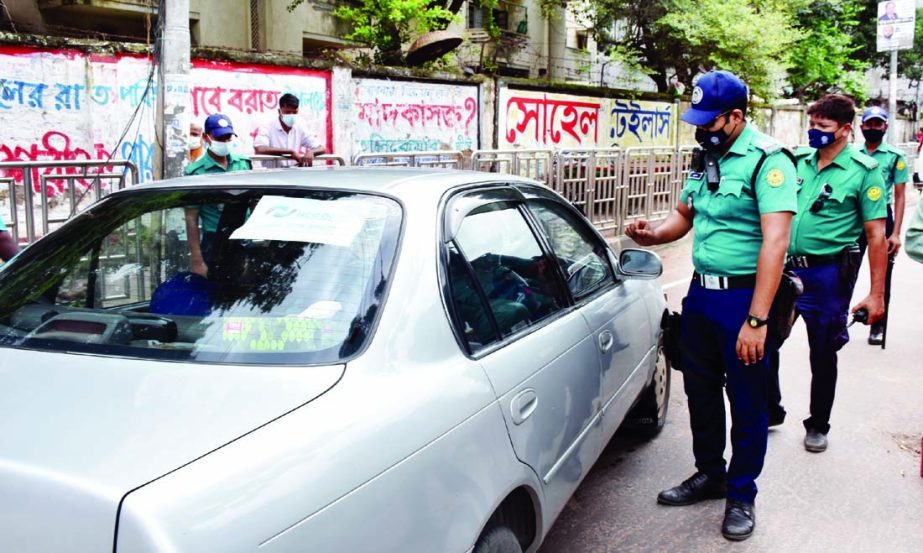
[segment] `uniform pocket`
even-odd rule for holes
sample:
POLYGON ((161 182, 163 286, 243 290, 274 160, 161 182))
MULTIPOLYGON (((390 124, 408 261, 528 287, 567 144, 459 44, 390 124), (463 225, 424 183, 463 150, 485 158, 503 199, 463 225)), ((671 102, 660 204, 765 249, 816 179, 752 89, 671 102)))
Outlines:
POLYGON ((723 178, 721 182, 713 200, 714 214, 716 218, 720 218, 724 215, 733 215, 739 211, 741 197, 745 194, 746 181, 730 178, 723 178))

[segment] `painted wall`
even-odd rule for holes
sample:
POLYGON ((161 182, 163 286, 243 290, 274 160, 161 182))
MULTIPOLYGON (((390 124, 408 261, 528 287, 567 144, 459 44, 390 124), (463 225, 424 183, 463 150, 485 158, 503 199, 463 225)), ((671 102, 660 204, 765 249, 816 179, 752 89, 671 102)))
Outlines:
MULTIPOLYGON (((153 178, 156 78, 151 78, 149 61, 144 57, 87 55, 72 51, 39 51, 34 49, 0 46, 0 161, 73 160, 104 160, 110 157, 130 159, 138 165, 142 181, 153 178), (127 126, 136 112, 135 124, 127 126), (145 95, 150 78, 151 90, 145 95)), ((328 72, 266 66, 223 63, 194 60, 190 80, 191 119, 201 123, 210 113, 221 112, 230 117, 239 137, 239 152, 250 153, 257 126, 275 117, 279 95, 290 91, 300 97, 302 119, 324 144, 332 144, 332 127, 330 123, 330 76, 328 72)), ((64 182, 50 182, 49 193, 61 191, 64 182)), ((21 182, 21 174, 13 173, 12 177, 21 182)))
POLYGON ((477 86, 428 83, 361 78, 353 80, 352 108, 355 114, 354 124, 353 154, 412 151, 457 150, 476 149, 480 146, 478 128, 480 113, 477 86))
POLYGON ((500 149, 571 148, 662 146, 674 144, 677 107, 673 103, 580 96, 501 87, 498 94, 500 120, 498 124, 498 140, 500 149))

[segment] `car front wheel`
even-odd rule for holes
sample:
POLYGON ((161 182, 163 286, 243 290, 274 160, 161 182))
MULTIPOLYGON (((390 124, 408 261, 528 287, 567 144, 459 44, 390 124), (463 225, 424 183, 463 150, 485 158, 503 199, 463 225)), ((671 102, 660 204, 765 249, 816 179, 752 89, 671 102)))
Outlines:
POLYGON ((483 532, 477 541, 473 553, 522 553, 522 548, 514 532, 508 527, 501 525, 496 525, 483 532))
POLYGON ((662 429, 666 420, 670 387, 670 366, 663 351, 663 344, 659 343, 657 351, 657 361, 652 380, 642 392, 637 403, 627 416, 624 425, 625 429, 634 434, 650 438, 656 436, 662 429))

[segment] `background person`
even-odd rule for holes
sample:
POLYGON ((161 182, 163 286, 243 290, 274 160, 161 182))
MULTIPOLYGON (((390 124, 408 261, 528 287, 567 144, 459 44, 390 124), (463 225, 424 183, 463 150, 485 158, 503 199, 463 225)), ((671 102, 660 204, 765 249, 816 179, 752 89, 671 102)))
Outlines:
MULTIPOLYGON (((805 320, 810 350, 809 360, 812 374, 810 392, 810 416, 803 422, 806 433, 803 444, 807 451, 818 453, 826 450, 838 371, 838 351, 848 342, 847 317, 861 258, 856 242, 863 230, 868 237, 871 280, 870 294, 852 308, 853 313, 862 307, 868 311, 870 324, 876 322, 884 313, 884 283, 887 258, 885 236, 886 203, 883 178, 876 161, 849 144, 855 113, 854 103, 846 96, 830 94, 810 106, 807 112, 810 118, 809 146, 796 150, 798 177, 801 186, 798 192, 798 212, 793 219, 787 264, 802 280, 805 291, 796 301, 797 312, 805 320)), ((779 363, 778 351, 770 354, 770 398, 780 398, 778 377, 779 363)))
MULTIPOLYGON (((887 211, 886 228, 887 249, 889 258, 885 282, 885 303, 886 309, 890 299, 891 280, 894 260, 901 247, 901 232, 905 209, 905 194, 906 184, 909 179, 909 170, 906 159, 902 151, 886 143, 884 137, 888 127, 888 113, 882 108, 877 106, 866 109, 863 114, 860 129, 866 141, 860 151, 876 160, 884 180, 887 211)), ((887 320, 887 315, 870 327, 868 343, 872 345, 879 345, 883 344, 887 320)), ((864 254, 867 244, 864 234, 860 235, 859 242, 860 250, 864 254)))
POLYGON ((189 157, 190 162, 197 160, 205 151, 205 146, 203 138, 203 130, 202 126, 196 123, 191 123, 190 127, 188 143, 189 157))
POLYGON ((745 119, 748 100, 748 88, 737 76, 725 71, 711 71, 700 78, 692 93, 692 106, 680 119, 696 127, 696 139, 706 152, 705 166, 715 162, 720 174, 699 167, 690 172, 676 208, 656 229, 643 219, 629 225, 626 234, 640 245, 647 246, 675 241, 694 229, 693 258, 695 274, 684 302, 681 323, 684 382, 689 408, 696 473, 682 483, 658 494, 658 503, 671 506, 689 505, 703 500, 727 497, 722 534, 730 540, 746 540, 755 529, 754 506, 757 489, 755 481, 762 469, 767 446, 766 379, 767 318, 781 277, 792 214, 796 210, 795 167, 779 143, 754 129, 745 119), (732 455, 729 466, 724 460, 726 433, 724 397, 724 382, 731 407, 731 433, 732 455))
POLYGON ((271 121, 259 127, 254 143, 255 154, 266 155, 279 155, 288 157, 292 159, 278 162, 282 167, 294 166, 311 167, 315 155, 322 155, 325 151, 317 137, 310 133, 298 119, 299 107, 299 98, 287 92, 280 97, 279 102, 278 116, 271 121))
MULTIPOLYGON (((232 152, 235 133, 230 120, 227 116, 219 113, 208 116, 204 125, 204 134, 207 154, 186 166, 185 172, 186 176, 235 171, 250 170, 253 166, 248 158, 232 152)), ((190 271, 206 278, 211 257, 213 243, 221 215, 221 207, 217 205, 205 205, 200 208, 187 208, 185 212, 187 239, 190 251, 190 271)))

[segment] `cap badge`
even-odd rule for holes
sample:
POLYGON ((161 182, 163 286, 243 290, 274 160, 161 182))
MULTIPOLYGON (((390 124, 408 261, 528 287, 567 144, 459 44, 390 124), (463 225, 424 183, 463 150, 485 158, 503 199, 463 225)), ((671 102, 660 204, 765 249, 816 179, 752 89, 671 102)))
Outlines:
POLYGON ((691 100, 693 104, 697 104, 701 102, 703 98, 704 93, 701 87, 695 86, 693 90, 691 100))
POLYGON ((227 119, 219 119, 217 122, 218 126, 221 127, 228 127, 229 125, 229 123, 227 119))

